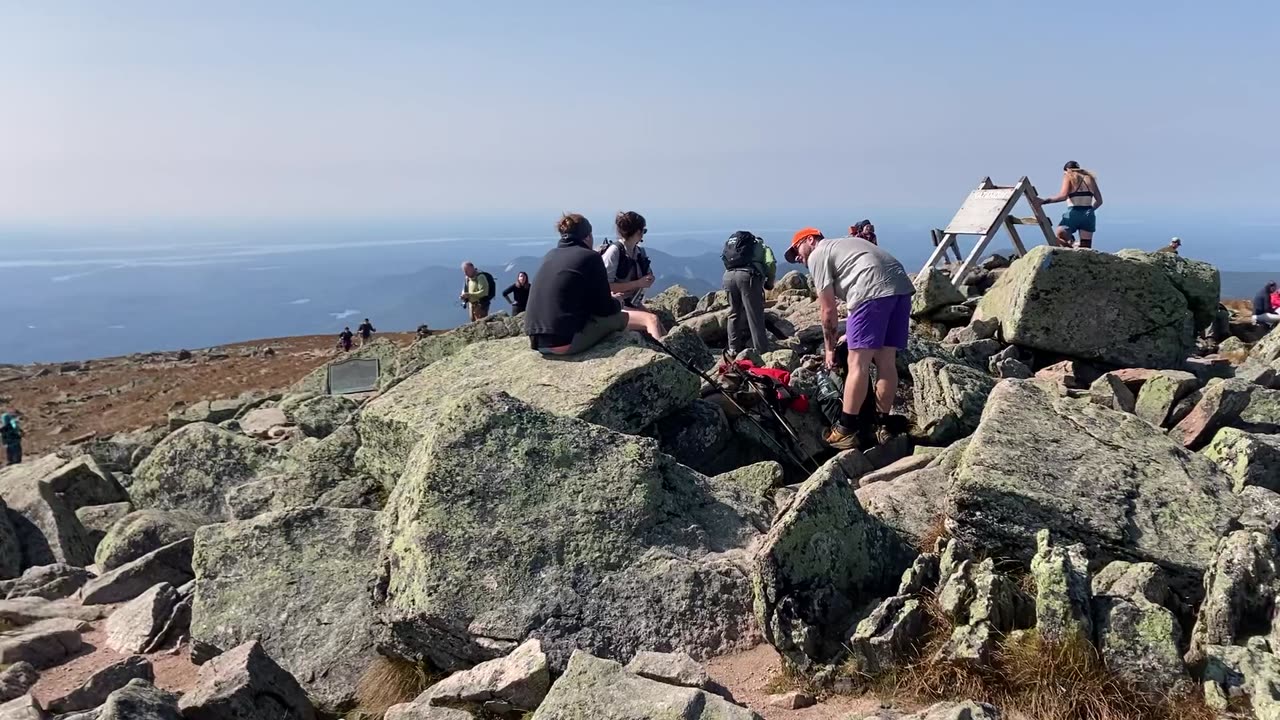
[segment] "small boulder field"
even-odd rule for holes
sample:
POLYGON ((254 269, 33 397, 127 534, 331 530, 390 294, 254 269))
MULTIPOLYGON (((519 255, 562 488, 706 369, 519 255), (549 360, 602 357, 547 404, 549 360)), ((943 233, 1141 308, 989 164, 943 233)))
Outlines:
POLYGON ((909 346, 899 354, 897 412, 909 430, 881 446, 835 453, 820 441, 827 421, 818 402, 775 404, 723 367, 737 359, 775 371, 795 394, 816 398, 823 347, 818 305, 809 277, 789 272, 767 297, 772 347, 725 358, 727 301, 722 292, 695 297, 676 286, 648 300, 669 327, 666 352, 632 332, 615 335, 577 358, 548 358, 529 350, 520 319, 500 314, 402 347, 377 340, 356 352, 380 360, 379 390, 357 396, 326 396, 324 367, 271 395, 189 404, 145 429, 81 441, 0 472, 0 720, 325 720, 583 720, 822 718, 857 720, 1280 718, 1280 335, 1234 324, 1220 301, 1217 268, 1177 255, 1037 248, 1021 258, 988 257, 957 287, 947 266, 917 276, 909 346), (765 645, 781 665, 776 675, 723 683, 715 665, 765 645))

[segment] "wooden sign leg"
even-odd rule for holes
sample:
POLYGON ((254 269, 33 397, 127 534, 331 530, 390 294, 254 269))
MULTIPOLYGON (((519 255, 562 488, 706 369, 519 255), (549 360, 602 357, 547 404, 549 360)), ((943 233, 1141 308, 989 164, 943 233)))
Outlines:
POLYGON ((948 248, 955 242, 956 235, 948 233, 942 236, 940 240, 937 240, 937 245, 928 260, 922 271, 937 267, 940 261, 946 256, 948 248))
POLYGON ((1014 223, 1011 218, 1006 218, 1005 223, 1007 230, 1011 237, 1017 253, 1019 257, 1025 256, 1027 251, 1021 240, 1014 223))
POLYGON ((963 263, 952 278, 952 282, 957 288, 961 287, 962 282, 982 255, 997 231, 998 226, 981 237, 968 257, 963 263))

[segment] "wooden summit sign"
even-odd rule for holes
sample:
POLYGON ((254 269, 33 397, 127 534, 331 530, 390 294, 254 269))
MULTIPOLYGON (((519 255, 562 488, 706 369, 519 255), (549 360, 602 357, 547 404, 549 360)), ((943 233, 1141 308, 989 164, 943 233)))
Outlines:
POLYGON ((933 232, 934 250, 922 272, 946 260, 949 252, 953 252, 962 266, 952 274, 952 282, 958 287, 984 252, 1002 225, 1007 229, 1019 258, 1025 254, 1026 250, 1016 229, 1016 225, 1036 225, 1041 228, 1048 244, 1053 245, 1057 242, 1050 223, 1042 209, 1034 188, 1025 176, 1012 187, 996 186, 989 178, 984 178, 976 189, 972 191, 944 230, 933 232), (980 237, 967 258, 962 258, 958 240, 960 235, 975 235, 980 237), (1025 197, 1034 215, 1030 218, 1019 218, 1011 214, 1018 201, 1025 197))

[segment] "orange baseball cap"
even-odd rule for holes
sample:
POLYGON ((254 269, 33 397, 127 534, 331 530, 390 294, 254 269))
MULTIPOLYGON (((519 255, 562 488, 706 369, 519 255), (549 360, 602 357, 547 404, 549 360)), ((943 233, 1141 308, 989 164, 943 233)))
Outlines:
POLYGON ((816 236, 819 240, 824 238, 822 231, 812 227, 807 227, 795 232, 789 248, 785 253, 785 259, 790 263, 798 263, 799 259, 797 247, 800 243, 810 238, 816 236))

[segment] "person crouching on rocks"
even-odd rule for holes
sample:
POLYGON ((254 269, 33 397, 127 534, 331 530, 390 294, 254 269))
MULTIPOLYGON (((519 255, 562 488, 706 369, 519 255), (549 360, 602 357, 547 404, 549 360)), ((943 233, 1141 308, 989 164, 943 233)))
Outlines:
POLYGON ((1272 295, 1277 292, 1277 283, 1273 281, 1267 283, 1260 292, 1256 294, 1253 300, 1253 314, 1252 319, 1255 325, 1270 327, 1280 323, 1280 317, 1273 305, 1272 295))
POLYGON ((844 299, 849 310, 845 328, 848 348, 848 376, 845 381, 840 418, 823 437, 827 444, 838 451, 859 448, 860 423, 858 415, 869 391, 870 367, 873 362, 877 368, 875 434, 876 442, 887 443, 898 423, 891 416, 897 389, 896 352, 907 347, 913 284, 900 262, 878 246, 858 237, 827 239, 815 228, 804 228, 796 233, 785 255, 788 262, 804 264, 809 270, 818 294, 827 368, 835 367, 838 331, 837 299, 844 299))
POLYGON ((561 238, 558 245, 547 253, 535 275, 525 314, 525 332, 529 336, 531 348, 547 355, 574 355, 593 347, 613 333, 627 329, 645 332, 658 340, 664 335, 661 323, 655 314, 623 307, 611 292, 607 271, 599 253, 593 249, 594 240, 590 223, 581 213, 563 215, 556 226, 561 238))

